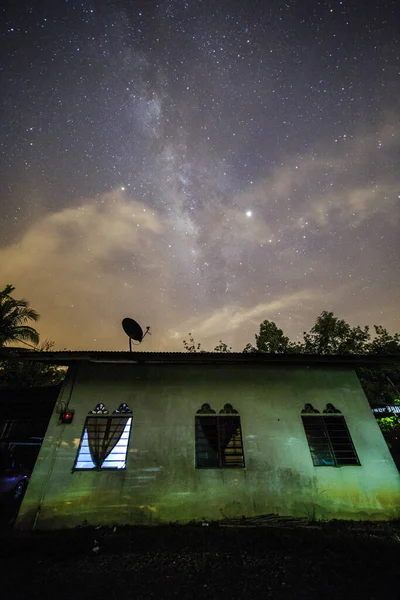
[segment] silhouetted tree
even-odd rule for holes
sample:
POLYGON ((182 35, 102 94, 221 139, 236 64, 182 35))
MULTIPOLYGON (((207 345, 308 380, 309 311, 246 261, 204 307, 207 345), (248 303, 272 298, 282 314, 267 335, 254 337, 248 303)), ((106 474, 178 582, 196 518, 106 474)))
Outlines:
POLYGON ((18 341, 26 342, 27 341, 35 345, 39 344, 39 334, 35 329, 27 324, 30 321, 37 321, 39 317, 38 313, 30 307, 28 301, 24 299, 17 300, 11 296, 15 289, 12 285, 8 284, 0 293, 0 347, 6 344, 18 341))
POLYGON ((255 335, 256 344, 255 347, 248 343, 242 352, 258 352, 275 354, 280 353, 289 354, 301 352, 301 345, 291 342, 289 338, 285 336, 282 329, 278 328, 274 322, 266 320, 260 324, 259 334, 255 335))
POLYGON ((370 339, 369 326, 362 328, 358 326, 352 328, 348 323, 334 316, 332 312, 323 311, 317 319, 315 324, 311 329, 309 333, 304 332, 304 341, 302 345, 302 352, 316 354, 363 354, 369 351, 368 343, 370 339))
MULTIPOLYGON (((65 376, 66 368, 40 362, 25 360, 20 360, 17 352, 10 349, 7 357, 0 361, 0 385, 20 387, 29 387, 55 385, 61 384, 65 376)), ((50 341, 45 341, 37 350, 47 352, 52 351, 54 347, 54 343, 50 341)))
POLYGON ((183 344, 186 351, 187 352, 191 353, 202 352, 206 352, 202 348, 201 344, 195 342, 194 337, 192 333, 189 333, 189 341, 183 340, 183 344))
POLYGON ((391 354, 400 355, 400 334, 396 333, 393 336, 388 333, 386 329, 381 326, 374 325, 376 335, 369 346, 369 352, 376 355, 379 354, 384 354, 389 355, 391 354))
MULTIPOLYGON (((186 352, 193 353, 198 352, 203 353, 207 351, 202 348, 201 343, 196 343, 196 342, 192 333, 188 333, 189 341, 183 340, 183 344, 186 352)), ((214 348, 213 352, 228 353, 232 352, 232 348, 225 343, 220 340, 218 345, 214 348)))
POLYGON ((231 353, 233 348, 220 340, 218 345, 214 348, 214 352, 227 353, 231 353))

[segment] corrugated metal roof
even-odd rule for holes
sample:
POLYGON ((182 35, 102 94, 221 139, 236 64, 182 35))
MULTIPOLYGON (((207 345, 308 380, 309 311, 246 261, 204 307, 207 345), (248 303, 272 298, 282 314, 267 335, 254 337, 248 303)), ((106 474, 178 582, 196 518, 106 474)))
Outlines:
POLYGON ((400 356, 350 355, 316 355, 294 354, 236 353, 203 352, 198 353, 176 352, 141 352, 94 350, 68 350, 45 352, 7 348, 2 347, 0 351, 0 358, 12 355, 21 360, 33 360, 31 361, 66 365, 84 361, 95 362, 138 363, 176 364, 236 364, 240 363, 263 364, 269 363, 274 364, 325 364, 354 366, 368 364, 386 364, 400 361, 400 356))

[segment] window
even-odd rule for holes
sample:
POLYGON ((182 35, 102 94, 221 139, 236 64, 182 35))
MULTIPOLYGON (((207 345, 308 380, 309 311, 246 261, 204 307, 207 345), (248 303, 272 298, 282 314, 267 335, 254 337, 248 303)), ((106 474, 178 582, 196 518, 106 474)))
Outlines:
POLYGON ((123 404, 110 415, 104 405, 100 403, 91 411, 86 419, 78 453, 73 470, 81 470, 126 469, 126 459, 132 421, 132 412, 125 403, 123 404))
MULTIPOLYGON (((336 409, 332 410, 332 405, 328 405, 323 415, 314 416, 302 415, 302 419, 313 462, 314 466, 337 466, 360 465, 360 463, 344 418, 336 409)), ((310 409, 302 411, 310 414, 310 409)))
POLYGON ((195 419, 195 436, 196 468, 240 468, 244 467, 244 458, 240 418, 235 409, 230 404, 226 404, 218 416, 209 404, 203 404, 202 408, 197 412, 195 419))

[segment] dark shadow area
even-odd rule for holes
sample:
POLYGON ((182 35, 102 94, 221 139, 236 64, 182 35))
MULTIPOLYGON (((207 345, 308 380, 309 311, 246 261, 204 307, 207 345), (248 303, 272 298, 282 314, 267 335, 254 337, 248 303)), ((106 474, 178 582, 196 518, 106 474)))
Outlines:
POLYGON ((30 388, 0 387, 0 529, 9 528, 14 522, 26 490, 47 429, 48 424, 61 386, 49 386, 47 387, 30 388))
POLYGON ((14 600, 26 597, 28 580, 30 598, 56 597, 60 600, 75 598, 103 598, 119 600, 135 598, 142 600, 153 598, 255 599, 262 598, 312 600, 346 598, 378 600, 399 598, 398 569, 400 554, 400 523, 362 523, 346 522, 314 523, 298 525, 289 521, 286 525, 281 524, 264 527, 225 527, 218 524, 155 527, 99 528, 85 527, 68 531, 24 535, 13 533, 3 534, 0 552, 3 571, 8 576, 2 580, 3 597, 14 600))

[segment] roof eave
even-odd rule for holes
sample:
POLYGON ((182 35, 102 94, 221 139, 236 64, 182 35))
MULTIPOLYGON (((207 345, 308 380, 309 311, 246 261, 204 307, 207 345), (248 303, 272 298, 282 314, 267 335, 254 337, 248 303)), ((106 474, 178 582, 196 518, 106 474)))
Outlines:
POLYGON ((287 364, 298 365, 327 364, 353 367, 358 366, 392 364, 400 361, 400 356, 392 355, 344 355, 284 354, 249 353, 218 353, 212 352, 208 353, 166 352, 138 352, 116 351, 58 351, 48 352, 30 351, 8 348, 0 348, 0 359, 12 356, 20 360, 25 360, 65 366, 81 362, 143 364, 252 364, 287 364))

